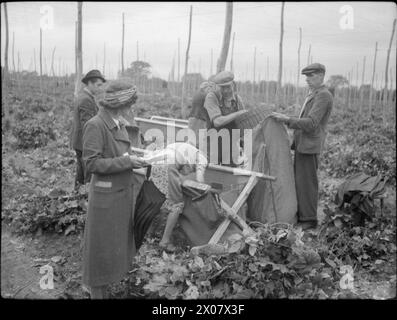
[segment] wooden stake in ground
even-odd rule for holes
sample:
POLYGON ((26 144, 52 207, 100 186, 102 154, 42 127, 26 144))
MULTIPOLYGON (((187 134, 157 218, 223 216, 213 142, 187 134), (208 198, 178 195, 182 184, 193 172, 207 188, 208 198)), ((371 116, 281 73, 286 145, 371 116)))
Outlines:
POLYGON ((269 58, 267 55, 267 60, 266 77, 266 102, 268 105, 269 101, 269 83, 270 79, 269 74, 269 58))
POLYGON ((124 15, 124 11, 122 14, 122 40, 121 57, 121 70, 122 76, 124 73, 124 44, 125 30, 124 15))
POLYGON ((359 80, 359 62, 356 62, 356 74, 355 85, 355 89, 353 97, 353 105, 355 105, 357 101, 358 97, 359 80))
POLYGON ((372 104, 373 90, 374 80, 376 68, 376 62, 377 50, 378 42, 376 42, 375 49, 374 58, 373 67, 373 71, 371 80, 371 84, 369 98, 369 112, 368 117, 371 118, 372 114, 372 104))
MULTIPOLYGON (((389 105, 392 105, 393 104, 393 100, 394 96, 393 75, 392 68, 390 68, 390 88, 389 101, 389 105)), ((394 111, 396 111, 396 108, 393 108, 394 111)))
POLYGON ((181 79, 180 78, 180 38, 178 38, 178 73, 177 77, 178 75, 177 82, 179 83, 181 79))
POLYGON ((276 104, 280 104, 283 98, 282 89, 281 84, 282 86, 282 70, 283 50, 283 45, 284 25, 284 12, 285 2, 282 2, 281 13, 281 26, 280 31, 279 52, 279 61, 278 76, 277 89, 276 100, 277 98, 276 104))
POLYGON ((54 64, 54 56, 56 48, 55 46, 52 52, 51 65, 51 72, 53 77, 55 77, 54 64))
POLYGON ((40 72, 40 76, 41 78, 43 73, 42 62, 42 30, 40 27, 40 45, 39 60, 40 72))
POLYGON ((385 79, 384 90, 382 107, 383 113, 383 119, 384 123, 386 122, 386 118, 387 98, 388 77, 389 63, 391 47, 392 47, 392 43, 394 36, 396 24, 396 19, 394 19, 393 23, 392 32, 391 36, 387 53, 386 67, 385 70, 385 79))
POLYGON ((233 62, 234 50, 235 36, 235 32, 233 32, 232 47, 231 52, 230 67, 231 72, 235 73, 234 72, 234 67, 233 62))
POLYGON ((4 63, 4 67, 2 77, 2 97, 3 101, 2 106, 4 111, 4 115, 5 127, 8 130, 10 127, 11 121, 10 123, 10 118, 9 105, 7 99, 8 94, 9 74, 8 54, 9 46, 9 34, 8 15, 7 4, 5 1, 4 4, 5 28, 5 42, 4 63))
POLYGON ((366 56, 364 56, 363 61, 362 78, 360 90, 360 104, 359 111, 361 117, 362 115, 363 106, 364 98, 364 78, 365 72, 366 56))
POLYGON ((78 1, 77 5, 78 13, 78 30, 77 37, 78 35, 77 42, 77 54, 76 58, 77 62, 77 70, 75 82, 75 89, 74 94, 76 98, 77 96, 81 86, 82 71, 83 67, 82 60, 82 7, 83 3, 78 1))
POLYGON ((40 27, 40 45, 39 58, 40 74, 40 89, 42 95, 42 70, 43 72, 42 65, 42 30, 40 27))
POLYGON ((34 50, 34 70, 37 74, 36 56, 35 48, 34 50))
POLYGON ((233 2, 227 2, 226 5, 226 11, 225 26, 223 40, 221 52, 217 64, 217 73, 218 73, 225 70, 226 62, 230 43, 231 31, 232 26, 233 8, 233 2))
POLYGON ((13 31, 13 35, 12 50, 12 58, 13 68, 13 72, 16 72, 15 59, 14 53, 15 39, 15 35, 13 31))
POLYGON ((299 88, 300 70, 300 53, 301 49, 302 35, 302 29, 300 26, 299 31, 299 36, 298 53, 298 60, 297 73, 296 90, 296 103, 299 103, 299 88))
POLYGON ((184 105, 184 99, 187 73, 188 73, 188 66, 189 54, 191 39, 192 16, 192 6, 190 6, 189 25, 189 29, 188 42, 185 59, 185 66, 184 75, 182 81, 182 92, 181 105, 182 117, 185 118, 187 117, 187 106, 184 105))

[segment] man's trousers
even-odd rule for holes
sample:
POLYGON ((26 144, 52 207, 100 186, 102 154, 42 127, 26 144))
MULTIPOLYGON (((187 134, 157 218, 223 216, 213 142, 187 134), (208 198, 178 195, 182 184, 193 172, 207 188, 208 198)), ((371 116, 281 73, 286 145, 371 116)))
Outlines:
POLYGON ((295 181, 298 207, 298 221, 306 222, 307 221, 317 221, 318 186, 317 168, 318 168, 318 154, 303 154, 295 151, 294 164, 295 181))
POLYGON ((82 157, 82 151, 78 150, 75 150, 76 154, 76 165, 75 184, 75 188, 78 188, 78 186, 84 184, 84 169, 82 157))

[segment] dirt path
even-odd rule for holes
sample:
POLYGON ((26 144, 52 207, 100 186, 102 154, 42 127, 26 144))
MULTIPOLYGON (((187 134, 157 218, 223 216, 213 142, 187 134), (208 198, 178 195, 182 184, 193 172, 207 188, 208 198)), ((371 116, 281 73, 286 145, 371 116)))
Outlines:
POLYGON ((67 288, 78 273, 80 264, 80 258, 78 254, 79 248, 78 242, 80 237, 68 237, 56 235, 52 236, 38 236, 33 237, 17 236, 10 233, 3 224, 2 228, 1 251, 1 294, 3 298, 32 299, 54 299, 65 298, 65 292, 67 288), (48 264, 53 268, 54 274, 54 289, 42 289, 40 286, 40 280, 43 276, 40 272, 40 267, 48 264))

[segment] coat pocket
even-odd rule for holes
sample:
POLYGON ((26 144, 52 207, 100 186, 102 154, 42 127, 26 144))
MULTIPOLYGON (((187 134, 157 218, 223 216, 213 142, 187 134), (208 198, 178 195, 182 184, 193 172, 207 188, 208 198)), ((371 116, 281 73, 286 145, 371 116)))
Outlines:
POLYGON ((94 186, 93 191, 93 195, 91 198, 92 203, 93 207, 108 209, 114 207, 115 203, 116 203, 126 196, 126 192, 127 188, 122 188, 118 189, 98 187, 99 186, 94 186))

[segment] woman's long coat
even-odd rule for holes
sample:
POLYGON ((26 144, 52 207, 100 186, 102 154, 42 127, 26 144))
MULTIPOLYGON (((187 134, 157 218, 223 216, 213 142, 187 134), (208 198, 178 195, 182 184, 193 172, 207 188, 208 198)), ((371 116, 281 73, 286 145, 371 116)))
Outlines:
POLYGON ((132 259, 136 252, 133 233, 134 205, 138 188, 136 184, 138 179, 132 170, 133 166, 129 157, 131 142, 124 124, 119 128, 105 109, 100 109, 97 115, 87 122, 84 130, 83 143, 83 158, 88 172, 92 173, 89 191, 88 208, 84 236, 83 271, 83 283, 91 287, 104 285, 120 281, 125 277, 131 265, 132 259))

